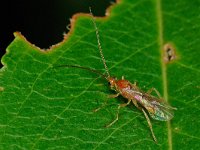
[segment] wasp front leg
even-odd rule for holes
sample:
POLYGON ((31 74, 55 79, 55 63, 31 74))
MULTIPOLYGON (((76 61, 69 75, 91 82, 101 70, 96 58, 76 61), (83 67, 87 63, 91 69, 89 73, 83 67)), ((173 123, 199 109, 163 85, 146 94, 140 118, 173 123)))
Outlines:
POLYGON ((110 98, 115 98, 119 96, 121 94, 119 93, 115 94, 114 94, 107 96, 110 98))
POLYGON ((110 124, 106 125, 106 127, 110 127, 111 126, 117 121, 118 121, 119 117, 119 112, 120 108, 125 107, 130 104, 131 100, 130 98, 127 103, 121 104, 119 105, 117 110, 116 119, 113 120, 110 124))

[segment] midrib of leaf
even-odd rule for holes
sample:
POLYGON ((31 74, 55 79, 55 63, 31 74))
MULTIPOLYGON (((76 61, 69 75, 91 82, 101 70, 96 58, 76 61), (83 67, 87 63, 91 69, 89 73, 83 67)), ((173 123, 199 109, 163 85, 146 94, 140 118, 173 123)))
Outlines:
MULTIPOLYGON (((159 49, 161 52, 161 66, 162 74, 163 88, 164 98, 167 102, 168 100, 168 91, 167 86, 168 88, 167 82, 167 78, 166 65, 163 60, 163 51, 162 49, 164 44, 163 35, 163 27, 162 10, 162 5, 161 0, 157 0, 156 5, 156 10, 158 22, 158 35, 159 49)), ((172 144, 172 139, 171 128, 171 124, 169 120, 167 123, 168 136, 168 140, 169 150, 172 150, 173 149, 172 144)))

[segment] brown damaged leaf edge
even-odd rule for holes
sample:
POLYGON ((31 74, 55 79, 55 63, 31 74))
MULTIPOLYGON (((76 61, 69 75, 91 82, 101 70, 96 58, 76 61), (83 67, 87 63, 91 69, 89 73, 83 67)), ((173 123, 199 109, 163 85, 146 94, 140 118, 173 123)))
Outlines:
MULTIPOLYGON (((50 49, 46 49, 48 50, 52 50, 52 49, 57 47, 61 45, 62 43, 66 42, 68 38, 73 32, 75 28, 76 20, 80 17, 86 16, 90 17, 92 16, 88 13, 78 13, 74 14, 70 20, 70 24, 66 26, 70 29, 69 32, 66 34, 64 34, 64 38, 62 42, 61 40, 61 42, 51 46, 50 49)), ((110 14, 112 7, 120 3, 120 0, 116 0, 116 3, 111 4, 106 10, 105 12, 105 16, 103 17, 94 17, 97 18, 102 19, 106 19, 110 14)), ((89 6, 88 9, 89 11, 89 6)))
POLYGON ((41 49, 37 46, 34 44, 33 44, 26 39, 25 36, 22 35, 21 32, 18 31, 14 32, 14 34, 15 38, 19 38, 24 41, 28 43, 29 45, 35 49, 36 49, 42 52, 46 52, 45 51, 41 49))
POLYGON ((165 63, 169 63, 177 59, 176 51, 174 45, 170 43, 166 43, 163 47, 164 53, 164 57, 163 58, 165 63))
MULTIPOLYGON (((33 44, 26 39, 25 36, 22 35, 21 32, 14 32, 14 34, 15 38, 19 37, 20 38, 26 42, 35 49, 36 49, 44 53, 47 53, 55 48, 59 47, 61 45, 65 42, 67 41, 67 40, 73 32, 75 28, 76 21, 79 17, 86 16, 91 17, 91 16, 88 12, 87 14, 85 13, 76 13, 78 14, 74 14, 70 20, 70 24, 68 25, 70 28, 69 32, 66 34, 64 34, 64 37, 62 41, 54 45, 50 46, 50 48, 48 49, 42 49, 34 44, 33 44)), ((109 15, 111 10, 114 5, 119 4, 120 0, 116 0, 116 3, 111 4, 106 10, 105 16, 103 17, 94 17, 97 18, 106 19, 109 15)), ((88 9, 89 11, 89 8, 88 9)))

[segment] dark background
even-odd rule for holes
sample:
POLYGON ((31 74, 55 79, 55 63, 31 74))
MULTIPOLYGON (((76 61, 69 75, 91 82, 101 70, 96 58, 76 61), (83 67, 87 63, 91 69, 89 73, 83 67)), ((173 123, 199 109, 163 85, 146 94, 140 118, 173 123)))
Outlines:
POLYGON ((95 16, 104 16, 106 8, 110 5, 116 1, 114 0, 39 0, 8 0, 4 1, 0 1, 0 20, 1 18, 0 25, 1 23, 0 30, 0 59, 5 52, 6 47, 14 40, 13 32, 20 31, 27 39, 29 41, 37 46, 41 48, 48 48, 53 45, 63 40, 63 34, 68 32, 67 26, 70 22, 72 15, 78 12, 89 12, 89 6, 92 7, 92 11, 95 16))

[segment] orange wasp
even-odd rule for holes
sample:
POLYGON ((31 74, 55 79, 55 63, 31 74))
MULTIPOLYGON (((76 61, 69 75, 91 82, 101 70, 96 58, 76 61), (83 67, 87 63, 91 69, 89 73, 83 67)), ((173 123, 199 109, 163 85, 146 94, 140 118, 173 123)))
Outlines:
MULTIPOLYGON (((120 95, 128 100, 127 103, 121 104, 118 107, 118 112, 117 110, 116 118, 109 124, 105 127, 109 127, 111 126, 118 120, 119 116, 119 109, 128 105, 132 102, 138 109, 142 111, 147 121, 153 138, 156 143, 158 141, 157 140, 154 134, 150 120, 148 114, 154 119, 156 120, 163 121, 167 121, 173 118, 173 110, 176 110, 176 108, 172 107, 165 102, 164 102, 159 93, 155 88, 150 89, 147 93, 143 91, 137 87, 136 83, 133 84, 127 80, 122 76, 122 79, 117 80, 119 79, 110 76, 103 53, 102 48, 100 43, 98 29, 95 21, 94 20, 93 15, 90 7, 90 13, 92 16, 92 20, 95 28, 98 46, 100 53, 106 72, 107 76, 98 71, 93 69, 81 66, 71 65, 61 65, 56 67, 70 67, 83 69, 97 74, 101 76, 106 79, 109 83, 112 90, 116 91, 116 94, 115 94, 111 96, 110 97, 114 98, 119 96, 120 95), (157 97, 150 95, 152 91, 155 91, 158 96, 159 97, 157 97)), ((99 107, 99 108, 94 111, 98 111, 101 107, 99 107)))

